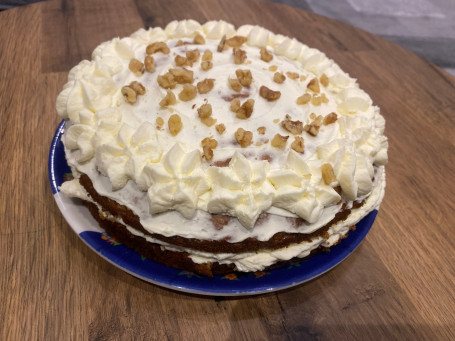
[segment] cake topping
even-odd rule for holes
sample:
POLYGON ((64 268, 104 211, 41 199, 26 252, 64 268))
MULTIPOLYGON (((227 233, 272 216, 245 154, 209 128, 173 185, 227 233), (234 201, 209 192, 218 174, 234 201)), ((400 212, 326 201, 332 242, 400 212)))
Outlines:
POLYGON ((236 132, 235 133, 235 138, 242 148, 245 148, 252 144, 252 140, 253 134, 251 131, 247 131, 242 128, 238 128, 236 132))
POLYGON ((262 97, 269 101, 273 101, 278 100, 281 96, 281 92, 279 91, 274 91, 265 86, 261 86, 260 89, 259 93, 261 97, 262 97))
POLYGON ((220 135, 223 134, 226 129, 225 125, 222 123, 218 124, 215 127, 215 128, 220 135))
POLYGON ((177 85, 177 81, 175 80, 173 75, 169 72, 168 72, 163 75, 159 75, 157 78, 157 81, 160 86, 165 89, 173 89, 177 85))
POLYGON ((177 102, 177 100, 174 93, 170 90, 167 90, 166 96, 161 100, 159 104, 160 104, 161 107, 165 107, 176 104, 177 102))
POLYGON ((184 84, 183 87, 182 91, 180 92, 178 96, 180 100, 186 102, 191 100, 195 98, 197 94, 197 88, 194 86, 190 84, 184 84))
POLYGON ((202 61, 208 61, 213 59, 213 55, 211 51, 209 50, 205 50, 202 56, 202 61))
POLYGON ((328 163, 326 163, 321 165, 321 171, 323 179, 325 183, 326 184, 330 186, 331 185, 337 181, 332 165, 328 163))
POLYGON ((144 63, 146 71, 151 73, 155 71, 155 69, 154 58, 152 56, 148 55, 146 55, 144 61, 144 63))
POLYGON ((251 84, 253 80, 252 75, 250 70, 244 69, 246 70, 237 69, 235 73, 240 84, 245 87, 249 87, 251 84))
POLYGON ((123 86, 121 90, 121 92, 126 102, 131 103, 131 104, 135 103, 137 99, 137 95, 135 91, 129 86, 123 86))
POLYGON ((135 75, 139 77, 140 76, 143 74, 144 64, 138 60, 134 58, 130 60, 129 65, 128 67, 130 71, 132 71, 135 75))
POLYGON ((226 35, 223 35, 223 36, 220 41, 217 47, 217 52, 223 52, 225 46, 226 40, 226 35))
POLYGON ((319 93, 320 91, 319 82, 317 78, 314 78, 308 83, 307 88, 316 93, 319 93))
POLYGON ((225 41, 226 45, 232 47, 239 47, 243 45, 247 40, 247 38, 242 36, 237 36, 237 35, 235 36, 230 38, 225 41))
POLYGON ((170 49, 169 48, 165 42, 156 42, 151 44, 146 47, 146 54, 150 55, 155 53, 160 52, 164 54, 168 54, 170 53, 170 49))
POLYGON ((286 72, 286 74, 290 79, 295 80, 299 79, 299 74, 294 72, 286 72))
POLYGON ((273 81, 279 84, 283 83, 286 79, 286 77, 282 74, 283 73, 277 72, 274 74, 273 81))
POLYGON ((215 81, 215 79, 205 79, 202 81, 197 83, 197 88, 199 93, 201 94, 205 94, 209 92, 213 89, 215 81))
POLYGON ((279 148, 284 148, 286 145, 289 136, 283 136, 279 134, 276 134, 271 141, 271 145, 274 147, 279 148))
POLYGON ((333 123, 337 121, 338 118, 336 113, 332 112, 328 114, 328 115, 324 117, 323 121, 323 125, 328 125, 333 123))
POLYGON ((193 41, 196 44, 202 45, 205 44, 205 40, 203 36, 198 33, 197 33, 194 38, 193 41))
POLYGON ((297 121, 292 121, 290 116, 287 114, 286 114, 285 118, 286 119, 281 122, 281 126, 286 130, 291 133, 297 135, 297 134, 301 134, 303 131, 303 124, 301 121, 295 120, 297 121))
POLYGON ((294 140, 291 144, 291 148, 294 150, 299 153, 303 153, 304 151, 304 141, 302 137, 300 136, 295 136, 294 140))
POLYGON ((312 97, 309 93, 306 93, 301 96, 297 98, 296 103, 299 105, 303 105, 309 103, 311 101, 312 97))
MULTIPOLYGON (((265 47, 261 47, 260 52, 260 57, 263 61, 268 62, 269 62, 273 59, 273 55, 269 53, 265 47)), ((275 71, 274 69, 273 71, 275 71)))
POLYGON ((319 79, 320 83, 321 84, 325 87, 328 87, 329 85, 329 79, 325 73, 321 75, 319 79))
POLYGON ((214 64, 210 61, 203 61, 201 64, 201 69, 205 71, 207 71, 211 69, 212 69, 213 65, 214 64))
POLYGON ((168 127, 170 132, 172 136, 176 136, 181 130, 183 126, 180 116, 178 114, 174 114, 170 116, 168 122, 168 127))
POLYGON ((242 90, 242 86, 238 78, 228 78, 228 82, 231 89, 237 92, 240 92, 242 90))
POLYGON ((236 64, 243 64, 245 61, 247 57, 246 51, 236 47, 233 48, 234 62, 236 64))
POLYGON ((266 127, 262 126, 257 128, 258 134, 263 135, 264 135, 266 131, 266 127))
POLYGON ((254 106, 255 102, 253 99, 249 99, 245 101, 241 106, 240 102, 241 104, 240 99, 236 98, 232 100, 230 104, 230 108, 232 112, 236 113, 236 116, 241 119, 246 119, 250 117, 254 109, 254 106))

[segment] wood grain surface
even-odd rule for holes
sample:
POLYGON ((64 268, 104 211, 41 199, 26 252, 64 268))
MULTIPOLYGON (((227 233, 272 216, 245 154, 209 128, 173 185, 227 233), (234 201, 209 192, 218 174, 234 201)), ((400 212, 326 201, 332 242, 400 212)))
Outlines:
POLYGON ((253 1, 178 1, 65 0, 44 2, 0 12, 0 211, 2 223, 0 229, 0 340, 131 340, 135 339, 204 340, 274 339, 369 340, 377 339, 400 340, 446 340, 455 338, 455 204, 455 79, 437 67, 402 48, 364 31, 330 19, 282 5, 253 1), (116 36, 128 36, 140 27, 165 26, 170 20, 192 18, 202 22, 213 19, 227 20, 238 26, 244 24, 258 24, 278 33, 288 35, 323 51, 354 77, 380 107, 387 122, 386 131, 390 144, 386 196, 373 228, 359 248, 341 265, 316 280, 281 292, 247 298, 210 298, 184 294, 157 287, 130 276, 99 257, 82 242, 65 222, 52 197, 47 174, 47 159, 51 139, 60 120, 55 109, 55 100, 72 66, 90 55, 97 45, 116 36))

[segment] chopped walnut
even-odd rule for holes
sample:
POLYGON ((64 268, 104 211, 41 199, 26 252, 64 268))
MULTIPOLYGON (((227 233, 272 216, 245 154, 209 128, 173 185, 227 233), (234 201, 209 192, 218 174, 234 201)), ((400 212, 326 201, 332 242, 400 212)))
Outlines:
POLYGON ((240 145, 243 148, 245 148, 252 144, 252 140, 253 134, 251 131, 247 131, 242 128, 238 128, 234 135, 236 140, 240 145))
POLYGON ((199 118, 206 118, 210 116, 211 116, 212 112, 212 108, 211 104, 206 103, 206 104, 201 105, 201 107, 197 110, 199 118))
POLYGON ((178 114, 174 114, 170 116, 168 120, 168 124, 169 130, 172 136, 176 136, 181 130, 183 125, 180 117, 178 114))
POLYGON ((213 67, 213 63, 210 61, 203 61, 201 64, 201 69, 205 71, 206 71, 212 68, 213 67))
POLYGON ((204 145, 203 148, 203 157, 207 160, 212 160, 213 156, 213 151, 208 145, 204 145))
POLYGON ((138 77, 142 75, 143 73, 144 64, 138 60, 134 58, 132 58, 129 63, 129 67, 128 65, 129 70, 133 72, 138 77))
POLYGON ((323 103, 328 103, 329 101, 329 100, 323 92, 321 95, 320 94, 323 103))
POLYGON ((240 92, 242 90, 242 86, 237 78, 233 79, 234 78, 228 78, 228 82, 231 89, 237 92, 240 92))
MULTIPOLYGON (((306 131, 313 136, 315 136, 317 135, 322 124, 323 119, 321 115, 317 116, 316 116, 311 123, 304 126, 304 130, 306 131)), ((313 114, 309 116, 311 117, 313 114)), ((313 118, 315 116, 314 114, 313 118)))
POLYGON ((165 97, 161 100, 159 104, 161 107, 165 107, 176 104, 177 102, 175 95, 171 90, 167 90, 167 93, 165 97))
POLYGON ((184 42, 180 39, 179 39, 176 44, 176 46, 180 46, 184 45, 184 42))
POLYGON ((174 59, 177 66, 191 66, 191 64, 189 63, 187 58, 179 55, 176 55, 175 59, 174 59))
POLYGON ((337 121, 337 114, 334 112, 332 112, 325 116, 323 120, 323 125, 328 125, 333 123, 337 121))
POLYGON ((269 67, 269 71, 273 72, 277 71, 278 67, 275 65, 273 65, 269 67))
POLYGON ((239 47, 245 43, 248 40, 247 37, 241 36, 234 36, 226 40, 225 44, 228 46, 233 47, 239 47))
POLYGON ((281 94, 281 92, 279 91, 274 91, 270 89, 265 86, 261 86, 259 92, 260 96, 268 100, 269 101, 274 101, 280 98, 281 94))
POLYGON ((194 44, 198 44, 200 45, 205 44, 205 40, 203 36, 198 33, 197 33, 194 38, 193 40, 194 44))
POLYGON ((205 50, 202 56, 202 61, 207 61, 212 60, 213 56, 212 52, 209 50, 205 50))
POLYGON ((286 72, 286 75, 291 79, 295 80, 299 78, 299 74, 294 72, 286 72))
POLYGON ((245 101, 241 106, 240 104, 240 100, 237 98, 231 101, 230 106, 231 111, 235 113, 238 118, 242 119, 246 119, 250 117, 254 109, 254 105, 255 101, 253 99, 249 99, 245 101))
POLYGON ((214 119, 214 118, 210 116, 211 117, 201 118, 201 122, 207 126, 210 127, 216 123, 217 121, 217 119, 214 119))
POLYGON ((289 132, 295 135, 300 134, 303 132, 303 123, 300 121, 292 121, 290 116, 288 114, 285 116, 285 120, 282 121, 281 124, 282 127, 289 132))
POLYGON ((321 75, 319 79, 320 83, 325 87, 327 87, 329 84, 329 79, 325 73, 321 75))
POLYGON ((300 75, 300 78, 299 79, 301 82, 306 80, 307 78, 308 77, 304 75, 300 75))
POLYGON ((273 59, 273 55, 267 51, 268 50, 264 47, 261 47, 260 52, 261 60, 266 61, 264 62, 269 62, 273 59))
POLYGON ((201 142, 201 146, 208 146, 212 149, 216 149, 216 148, 218 144, 217 140, 214 139, 209 137, 205 137, 201 142))
POLYGON ((148 55, 146 55, 144 61, 144 63, 146 71, 151 73, 155 71, 155 69, 154 58, 152 56, 148 55))
POLYGON ((272 120, 274 121, 272 122, 276 123, 280 122, 280 119, 278 118, 272 120))
POLYGON ((289 136, 283 136, 279 134, 276 134, 271 141, 271 145, 274 147, 280 148, 284 148, 286 145, 289 136))
POLYGON ((180 84, 192 83, 193 81, 193 71, 191 71, 181 67, 177 67, 179 68, 173 68, 169 69, 169 72, 173 75, 176 82, 180 84))
POLYGON ((319 82, 317 78, 314 78, 308 83, 307 88, 316 93, 319 93, 320 91, 319 82))
POLYGON ((200 52, 196 49, 194 50, 186 51, 186 57, 188 61, 192 66, 192 63, 196 63, 199 59, 200 55, 200 52))
POLYGON ((240 49, 240 48, 235 47, 233 50, 234 59, 234 63, 236 64, 240 64, 244 63, 247 57, 247 56, 245 51, 240 49))
POLYGON ((197 83, 197 88, 199 93, 201 94, 205 94, 209 92, 213 89, 214 85, 215 79, 211 79, 207 78, 202 81, 197 83))
POLYGON ((226 40, 226 35, 225 35, 221 38, 220 42, 217 47, 217 51, 219 52, 223 52, 225 46, 226 40))
POLYGON ((236 71, 236 75, 239 81, 242 86, 249 87, 251 84, 253 80, 252 75, 250 70, 245 70, 237 69, 236 71))
POLYGON ((291 148, 294 150, 299 153, 303 153, 304 151, 304 141, 302 137, 300 136, 296 136, 294 140, 291 145, 291 148))
POLYGON ((127 86, 123 86, 121 90, 121 92, 126 102, 131 103, 131 104, 135 103, 137 99, 137 95, 136 93, 131 87, 127 86))
POLYGON ((257 130, 260 135, 264 135, 266 131, 266 127, 262 126, 260 127, 258 127, 257 130))
POLYGON ((311 113, 309 117, 309 118, 313 120, 317 117, 315 113, 311 113))
POLYGON ((222 123, 218 124, 215 127, 215 128, 220 135, 223 134, 226 128, 224 124, 222 123))
POLYGON ((153 54, 157 52, 161 52, 165 54, 169 54, 170 53, 170 49, 169 48, 165 42, 154 42, 156 43, 149 44, 146 48, 146 54, 151 55, 149 54, 153 54))
POLYGON ((179 99, 186 102, 191 100, 195 98, 197 94, 197 89, 195 86, 188 84, 184 84, 182 91, 178 94, 179 99))
POLYGON ((164 121, 163 118, 159 117, 156 118, 156 123, 158 127, 160 127, 164 125, 164 121))
POLYGON ((136 94, 140 95, 144 95, 146 93, 146 89, 145 88, 140 82, 134 81, 130 83, 129 86, 131 88, 136 92, 136 94))
POLYGON ((177 83, 173 75, 169 72, 165 73, 167 74, 161 75, 160 74, 157 78, 157 81, 160 86, 165 89, 174 89, 177 83))
POLYGON ((322 103, 322 97, 317 95, 314 95, 311 100, 311 104, 313 104, 315 106, 320 106, 322 103))
POLYGON ((309 103, 311 101, 312 97, 310 94, 306 93, 299 97, 298 96, 296 103, 299 105, 301 105, 309 103))
POLYGON ((330 185, 335 182, 337 181, 332 165, 328 163, 321 165, 321 171, 324 182, 328 185, 330 185))
POLYGON ((274 74, 273 81, 279 84, 283 83, 286 79, 286 77, 282 74, 283 73, 277 72, 274 74))

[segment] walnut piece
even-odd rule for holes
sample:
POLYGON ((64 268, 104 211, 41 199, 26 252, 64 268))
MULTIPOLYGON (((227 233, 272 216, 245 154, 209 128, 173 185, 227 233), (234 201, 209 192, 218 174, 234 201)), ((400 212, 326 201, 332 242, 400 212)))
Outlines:
POLYGON ((221 38, 220 42, 217 47, 217 51, 219 52, 223 52, 225 46, 226 40, 226 35, 225 35, 221 38))
POLYGON ((180 84, 185 84, 194 82, 193 81, 193 71, 191 71, 181 67, 176 67, 178 68, 173 68, 169 69, 169 71, 173 76, 176 82, 180 84))
POLYGON ((213 56, 212 52, 209 50, 205 50, 202 56, 202 61, 207 61, 212 60, 213 56))
POLYGON ((314 95, 311 100, 311 104, 315 106, 320 106, 322 103, 322 97, 317 95, 314 95))
POLYGON ((317 78, 314 78, 308 83, 307 88, 316 93, 319 93, 320 91, 319 82, 317 78))
POLYGON ((206 71, 212 68, 213 67, 213 63, 210 61, 203 61, 201 64, 201 69, 205 71, 206 71))
POLYGON ((138 77, 142 75, 143 73, 144 64, 135 58, 132 58, 129 63, 129 67, 128 65, 129 70, 133 72, 138 77))
POLYGON ((163 118, 159 117, 156 118, 156 123, 158 127, 160 127, 164 125, 164 121, 163 118))
POLYGON ((174 89, 177 83, 173 75, 169 72, 165 73, 167 74, 161 75, 160 74, 157 78, 157 81, 160 86, 165 89, 174 89))
POLYGON ((328 185, 330 185, 335 182, 337 181, 332 165, 328 163, 321 165, 321 171, 324 182, 328 185))
POLYGON ((149 54, 153 54, 157 52, 161 52, 164 54, 168 54, 170 53, 170 49, 169 48, 165 42, 154 42, 156 43, 149 44, 146 48, 146 54, 151 55, 149 54))
POLYGON ((259 92, 260 96, 268 100, 269 101, 274 101, 280 98, 281 94, 281 92, 279 91, 274 91, 270 89, 265 86, 261 86, 259 92))
POLYGON ((204 145, 206 146, 203 146, 203 157, 207 160, 212 160, 213 156, 213 151, 208 145, 204 145))
POLYGON ((201 142, 201 146, 208 146, 212 149, 216 149, 216 148, 218 144, 217 140, 214 139, 209 137, 205 137, 201 142))
POLYGON ((177 66, 191 66, 191 64, 189 63, 187 58, 179 55, 176 55, 175 59, 174 59, 177 66))
POLYGON ((191 63, 191 65, 199 60, 200 54, 200 52, 196 49, 194 50, 192 50, 186 51, 186 57, 189 63, 191 63))
POLYGON ((240 109, 241 103, 239 99, 238 98, 234 98, 230 103, 230 110, 235 113, 240 109))
POLYGON ((265 47, 261 47, 260 52, 260 56, 262 61, 269 62, 273 59, 273 55, 269 53, 265 47))
POLYGON ((201 118, 201 122, 207 126, 209 127, 213 125, 217 122, 217 120, 210 116, 211 117, 201 118))
POLYGON ((181 130, 183 125, 180 117, 178 114, 174 114, 170 116, 168 120, 168 124, 169 130, 172 136, 176 136, 181 130))
POLYGON ((159 104, 161 107, 165 107, 176 104, 177 102, 175 95, 171 90, 167 90, 167 93, 165 97, 161 100, 159 104))
POLYGON ((144 95, 146 93, 146 89, 145 88, 140 82, 134 81, 130 83, 129 86, 131 88, 135 91, 137 95, 144 95))
POLYGON ((294 72, 286 72, 286 74, 290 79, 295 80, 299 78, 299 74, 294 72))
POLYGON ((155 71, 155 69, 154 58, 152 56, 148 55, 146 55, 144 61, 144 63, 146 71, 151 73, 155 71))
POLYGON ((310 94, 306 93, 301 96, 297 98, 296 103, 299 105, 303 105, 309 103, 311 101, 312 97, 310 94))
MULTIPOLYGON (((321 115, 319 115, 315 117, 311 123, 304 126, 304 130, 306 131, 313 136, 315 136, 317 135, 322 124, 323 118, 321 115)), ((313 112, 311 116, 310 114, 310 118, 314 117, 315 116, 313 112)))
POLYGON ((205 40, 203 36, 198 33, 197 33, 194 38, 193 40, 194 44, 198 44, 201 45, 205 44, 205 40))
POLYGON ((323 125, 328 125, 333 123, 337 121, 337 114, 334 112, 332 112, 325 116, 323 120, 323 125))
POLYGON ((297 121, 292 121, 290 115, 286 114, 285 118, 286 119, 281 122, 281 126, 286 130, 291 133, 295 135, 300 134, 303 132, 303 124, 301 121, 295 120, 297 121))
POLYGON ((276 134, 271 141, 271 145, 274 147, 280 148, 284 148, 286 145, 289 136, 283 136, 279 134, 276 134))
POLYGON ((131 87, 127 86, 123 86, 121 90, 121 92, 126 102, 131 103, 131 104, 135 103, 137 99, 137 95, 136 93, 131 87))
POLYGON ((295 151, 299 153, 303 153, 304 151, 304 141, 302 137, 300 136, 296 136, 294 140, 291 145, 291 148, 295 151))
POLYGON ((319 79, 320 83, 321 84, 325 87, 327 87, 329 84, 329 79, 325 73, 321 75, 319 79))
POLYGON ((277 72, 274 74, 273 81, 279 84, 283 83, 286 79, 286 77, 282 74, 283 73, 277 72))
POLYGON ((269 67, 268 70, 272 72, 273 72, 277 71, 278 67, 275 65, 273 65, 269 67))
POLYGON ((242 90, 242 86, 237 78, 228 78, 228 82, 231 89, 237 92, 240 92, 242 90))
POLYGON ((223 134, 226 129, 225 125, 222 123, 218 124, 215 127, 215 128, 220 135, 223 134))
POLYGON ((251 84, 253 80, 252 75, 250 70, 245 69, 245 70, 238 69, 237 68, 236 73, 237 78, 242 86, 249 87, 251 84))
POLYGON ((184 84, 182 91, 178 94, 179 99, 185 102, 189 101, 195 98, 197 94, 197 88, 194 86, 190 84, 184 84))
POLYGON ((241 46, 248 40, 247 37, 241 36, 234 36, 226 40, 225 44, 228 46, 233 47, 239 47, 241 46))
POLYGON ((237 64, 243 64, 245 61, 247 57, 246 53, 245 51, 240 49, 240 48, 235 47, 233 50, 234 59, 234 63, 237 64))
POLYGON ((207 78, 202 81, 197 83, 197 88, 199 93, 201 94, 205 94, 209 92, 213 89, 214 85, 215 79, 211 79, 207 78))
POLYGON ((230 106, 231 112, 232 110, 236 114, 237 118, 244 119, 246 119, 250 117, 254 109, 254 106, 255 102, 253 99, 249 99, 245 101, 241 106, 240 104, 240 100, 238 98, 231 100, 230 106))
POLYGON ((260 135, 264 135, 266 131, 266 127, 262 126, 260 127, 258 127, 257 130, 260 135))
POLYGON ((240 145, 243 148, 245 148, 252 144, 252 140, 253 134, 251 131, 247 131, 242 128, 238 128, 234 135, 236 140, 240 145))
POLYGON ((206 104, 201 105, 201 107, 197 109, 198 114, 199 118, 206 118, 210 116, 211 116, 212 112, 212 108, 211 104, 206 103, 206 104))

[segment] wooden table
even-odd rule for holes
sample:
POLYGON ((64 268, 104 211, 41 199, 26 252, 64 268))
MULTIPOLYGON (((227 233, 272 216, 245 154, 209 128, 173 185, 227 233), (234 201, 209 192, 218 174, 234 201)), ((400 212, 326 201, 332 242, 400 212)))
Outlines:
POLYGON ((0 279, 0 336, 1 340, 138 339, 202 340, 275 339, 420 339, 455 339, 455 204, 455 79, 444 71, 404 49, 364 31, 330 19, 285 6, 255 1, 160 1, 81 0, 72 2, 49 1, 0 12, 0 121, 1 175, 0 279), (354 77, 380 107, 387 121, 386 133, 390 143, 386 195, 374 227, 359 248, 341 265, 316 280, 281 292, 253 297, 220 299, 183 294, 149 284, 127 274, 99 257, 82 242, 65 222, 53 199, 47 175, 47 160, 50 142, 60 119, 55 111, 55 100, 72 66, 89 55, 98 44, 115 36, 126 36, 143 26, 164 26, 172 19, 193 18, 201 22, 213 19, 227 20, 238 26, 246 23, 262 25, 275 32, 294 37, 311 46, 323 51, 354 77))

